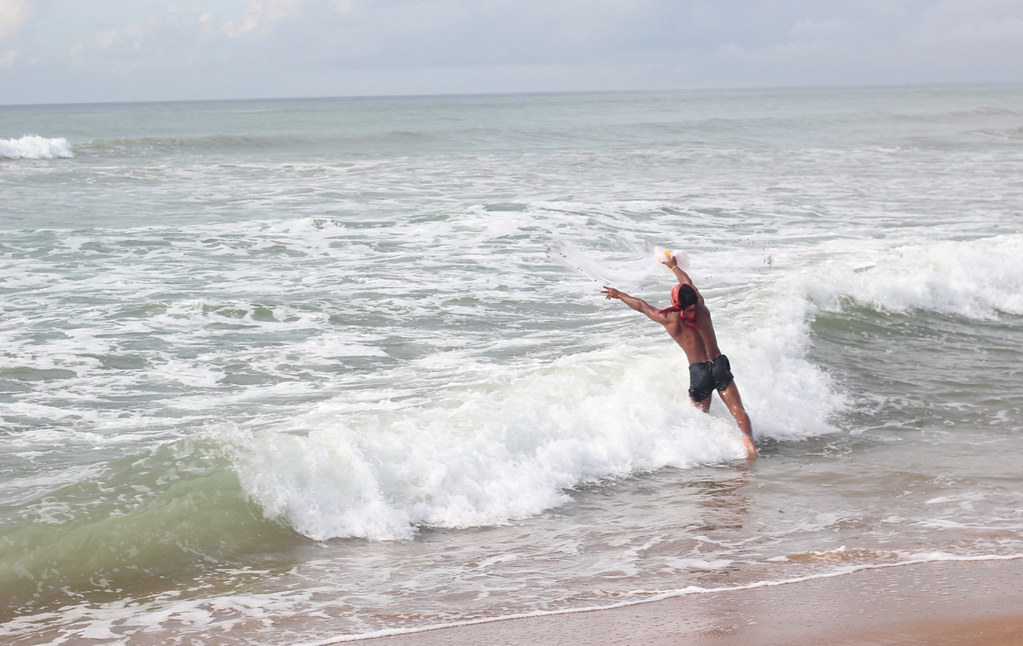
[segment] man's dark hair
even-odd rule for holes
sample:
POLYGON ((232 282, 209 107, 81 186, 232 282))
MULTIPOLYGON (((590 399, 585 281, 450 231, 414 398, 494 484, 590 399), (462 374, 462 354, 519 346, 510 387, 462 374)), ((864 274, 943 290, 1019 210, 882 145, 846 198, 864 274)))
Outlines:
POLYGON ((679 288, 678 299, 678 305, 682 310, 698 303, 698 296, 695 290, 691 285, 684 284, 679 288))

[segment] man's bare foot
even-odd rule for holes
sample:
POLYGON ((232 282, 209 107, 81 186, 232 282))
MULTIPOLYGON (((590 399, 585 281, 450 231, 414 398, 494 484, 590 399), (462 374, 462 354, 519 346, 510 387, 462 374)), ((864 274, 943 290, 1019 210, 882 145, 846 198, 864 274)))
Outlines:
POLYGON ((751 438, 744 434, 742 435, 744 444, 747 450, 747 460, 753 460, 757 458, 757 452, 755 446, 751 438))

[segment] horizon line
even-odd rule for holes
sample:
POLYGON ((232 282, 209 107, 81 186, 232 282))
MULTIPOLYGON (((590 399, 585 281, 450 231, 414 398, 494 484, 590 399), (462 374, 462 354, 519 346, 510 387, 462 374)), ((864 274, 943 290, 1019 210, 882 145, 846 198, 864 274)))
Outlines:
POLYGON ((701 92, 780 91, 896 89, 952 87, 1002 87, 1023 86, 1023 81, 946 81, 942 82, 907 82, 839 84, 750 85, 696 86, 673 88, 563 90, 535 90, 480 92, 396 93, 335 95, 221 97, 211 98, 114 100, 106 101, 76 101, 1 103, 0 108, 45 107, 70 106, 135 105, 181 103, 247 102, 386 99, 481 97, 608 94, 657 94, 701 92))

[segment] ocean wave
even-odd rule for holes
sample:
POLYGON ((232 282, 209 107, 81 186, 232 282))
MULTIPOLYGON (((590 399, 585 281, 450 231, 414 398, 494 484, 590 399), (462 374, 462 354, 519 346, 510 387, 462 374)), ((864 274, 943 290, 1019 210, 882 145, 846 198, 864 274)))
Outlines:
POLYGON ((73 158, 74 154, 71 146, 66 138, 48 138, 32 135, 28 135, 17 139, 0 139, 0 159, 40 159, 73 158))
POLYGON ((687 467, 742 458, 744 453, 734 422, 679 405, 679 389, 670 384, 650 385, 648 363, 632 358, 626 366, 598 353, 582 358, 565 359, 554 366, 516 371, 515 384, 485 383, 433 393, 430 401, 400 404, 388 398, 376 404, 361 403, 346 395, 322 403, 307 413, 264 430, 239 429, 225 436, 234 449, 236 466, 243 488, 270 518, 279 519, 310 538, 358 537, 379 540, 411 539, 422 527, 461 528, 504 524, 568 502, 569 491, 588 482, 623 477, 668 466, 687 467))
POLYGON ((859 262, 851 262, 848 256, 825 264, 810 277, 804 277, 806 288, 814 302, 828 309, 839 309, 844 298, 880 310, 900 312, 915 310, 927 310, 979 320, 990 320, 1006 315, 1023 316, 1023 265, 1018 261, 1023 255, 1023 235, 1007 234, 971 240, 943 240, 904 245, 863 255, 859 262))
POLYGON ((254 135, 223 133, 200 135, 128 137, 92 140, 79 144, 82 151, 95 156, 150 154, 183 154, 196 156, 217 155, 233 155, 232 164, 244 165, 244 161, 236 155, 255 155, 254 159, 264 159, 267 154, 282 151, 315 151, 328 144, 354 154, 361 150, 369 152, 380 146, 407 147, 426 146, 435 139, 427 133, 390 131, 358 135, 333 134, 318 138, 303 137, 287 133, 254 135))
MULTIPOLYGON (((267 514, 315 540, 354 536, 374 540, 408 540, 426 526, 451 529, 502 525, 562 505, 578 487, 669 467, 686 468, 743 459, 745 454, 736 424, 719 402, 707 416, 690 405, 685 391, 685 356, 660 343, 647 348, 597 350, 535 365, 480 367, 473 383, 424 390, 421 396, 409 399, 401 388, 377 390, 375 403, 347 394, 318 404, 314 409, 266 429, 239 428, 226 434, 244 491, 267 514)), ((757 351, 735 343, 743 373, 743 396, 750 410, 763 413, 755 419, 757 438, 804 438, 834 431, 826 417, 843 404, 823 371, 796 357, 779 362, 775 353, 798 352, 782 342, 757 351), (818 407, 798 406, 804 400, 818 401, 818 407), (786 416, 767 412, 787 410, 786 416)), ((434 355, 418 363, 419 373, 444 358, 434 355)), ((464 365, 464 356, 451 359, 464 365)))
POLYGON ((0 586, 4 591, 6 607, 0 611, 0 622, 11 612, 37 611, 46 607, 57 607, 84 594, 129 588, 142 589, 161 579, 175 581, 243 561, 245 556, 294 539, 294 533, 266 520, 244 499, 236 478, 216 445, 184 439, 163 445, 146 454, 125 455, 83 471, 75 481, 51 491, 43 497, 19 503, 0 533, 0 586))
POLYGON ((83 152, 97 156, 118 155, 183 153, 197 155, 223 153, 254 152, 258 153, 277 148, 292 146, 301 146, 304 141, 287 137, 213 134, 204 136, 154 137, 143 137, 100 139, 83 142, 80 147, 83 152))

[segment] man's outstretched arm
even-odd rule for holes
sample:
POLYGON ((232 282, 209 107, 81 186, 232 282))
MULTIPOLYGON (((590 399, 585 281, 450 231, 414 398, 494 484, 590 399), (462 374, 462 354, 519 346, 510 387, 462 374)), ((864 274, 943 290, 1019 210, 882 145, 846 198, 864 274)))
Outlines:
POLYGON ((680 283, 695 286, 687 273, 680 267, 676 258, 674 255, 666 254, 667 258, 662 263, 666 265, 673 273, 680 283))
POLYGON ((612 287, 604 286, 602 293, 606 295, 606 299, 618 299, 633 309, 649 317, 650 319, 663 325, 667 322, 667 317, 658 310, 643 300, 636 297, 631 296, 612 287))

